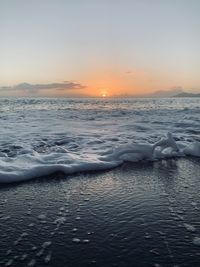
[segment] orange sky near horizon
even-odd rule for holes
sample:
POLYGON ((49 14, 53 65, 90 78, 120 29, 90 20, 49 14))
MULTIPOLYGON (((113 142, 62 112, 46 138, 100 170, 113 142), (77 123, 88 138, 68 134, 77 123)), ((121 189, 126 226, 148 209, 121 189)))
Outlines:
MULTIPOLYGON (((134 68, 130 69, 126 68, 117 69, 115 68, 111 69, 100 68, 97 66, 93 66, 93 69, 87 68, 78 71, 69 82, 80 84, 84 88, 76 89, 67 89, 65 90, 56 88, 54 89, 50 89, 30 91, 16 90, 7 91, 5 95, 16 96, 47 96, 52 97, 56 96, 61 97, 82 97, 86 96, 93 97, 107 97, 132 95, 133 96, 141 96, 161 90, 168 90, 172 88, 189 88, 192 83, 192 81, 185 76, 185 80, 178 71, 174 74, 161 71, 153 71, 150 69, 134 68)), ((56 81, 49 79, 41 80, 37 82, 33 80, 27 82, 33 85, 38 85, 53 84, 54 81, 59 84, 66 80, 68 83, 67 75, 63 74, 67 77, 56 81)), ((8 84, 7 86, 15 86, 21 83, 21 82, 14 81, 12 85, 8 84)))
POLYGON ((170 86, 172 87, 174 85, 173 81, 170 85, 170 78, 167 79, 160 74, 156 74, 151 72, 138 69, 133 69, 135 70, 122 72, 118 71, 99 71, 101 70, 90 72, 83 77, 82 76, 81 83, 87 86, 82 90, 84 94, 97 97, 102 96, 113 97, 111 96, 130 95, 144 95, 153 92, 157 90, 163 89, 167 90, 170 86), (168 79, 167 88, 163 88, 162 82, 164 79, 166 80, 165 85, 168 79))

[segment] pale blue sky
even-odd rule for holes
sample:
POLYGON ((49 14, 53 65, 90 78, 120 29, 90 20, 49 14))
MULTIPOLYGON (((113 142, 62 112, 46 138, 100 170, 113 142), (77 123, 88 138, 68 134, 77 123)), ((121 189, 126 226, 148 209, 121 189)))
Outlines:
POLYGON ((119 75, 120 85, 124 84, 124 90, 130 93, 136 89, 136 85, 148 91, 155 89, 165 89, 175 86, 181 86, 185 88, 200 88, 200 0, 194 0, 70 0, 0 0, 0 7, 0 86, 13 85, 24 82, 33 83, 50 83, 68 81, 75 81, 92 88, 94 83, 98 88, 98 81, 102 79, 109 80, 111 76, 116 80, 119 75), (94 77, 98 77, 96 83, 94 77), (131 78, 132 72, 135 76, 131 78), (90 84, 90 74, 92 82, 90 84), (127 71, 130 75, 126 76, 127 71))

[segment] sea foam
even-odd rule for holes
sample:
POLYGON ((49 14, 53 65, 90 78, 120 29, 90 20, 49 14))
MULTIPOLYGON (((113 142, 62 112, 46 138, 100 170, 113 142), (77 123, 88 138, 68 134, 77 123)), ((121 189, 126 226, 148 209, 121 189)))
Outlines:
POLYGON ((35 152, 34 155, 19 155, 13 158, 6 158, 0 159, 1 168, 0 173, 0 182, 5 183, 16 182, 49 175, 57 172, 61 172, 65 174, 71 174, 79 172, 101 170, 105 170, 116 167, 125 162, 153 161, 165 158, 185 156, 193 156, 200 157, 200 143, 196 142, 192 144, 179 146, 175 141, 171 134, 168 133, 167 137, 162 139, 154 144, 136 144, 122 145, 109 151, 105 154, 98 153, 90 155, 84 158, 77 156, 75 159, 73 155, 62 153, 51 153, 46 155, 35 152))
POLYGON ((118 166, 126 162, 154 161, 174 157, 200 157, 200 140, 199 99, 189 100, 170 99, 166 100, 144 99, 101 100, 97 99, 33 99, 12 99, 8 100, 0 99, 0 110, 3 115, 0 119, 2 126, 0 130, 0 183, 12 183, 50 175, 59 172, 67 175, 79 172, 90 171, 107 170, 118 166))

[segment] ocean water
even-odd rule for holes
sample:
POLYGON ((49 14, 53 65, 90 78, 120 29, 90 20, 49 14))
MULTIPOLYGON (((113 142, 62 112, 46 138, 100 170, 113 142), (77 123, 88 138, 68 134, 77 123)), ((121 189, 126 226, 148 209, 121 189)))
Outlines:
POLYGON ((21 181, 40 177, 59 172, 70 174, 84 171, 105 170, 116 167, 125 162, 158 161, 163 158, 186 157, 200 157, 200 98, 139 99, 130 98, 126 99, 80 99, 58 98, 0 98, 0 183, 7 183, 21 181))

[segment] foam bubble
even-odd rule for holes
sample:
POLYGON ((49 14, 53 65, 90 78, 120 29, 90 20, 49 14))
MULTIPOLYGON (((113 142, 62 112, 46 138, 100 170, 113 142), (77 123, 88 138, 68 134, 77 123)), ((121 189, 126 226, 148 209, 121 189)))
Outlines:
POLYGON ((23 261, 29 256, 27 254, 23 254, 21 257, 21 260, 23 261))
POLYGON ((86 244, 90 242, 90 240, 88 239, 84 239, 82 242, 86 244))
POLYGON ((46 241, 42 244, 42 248, 44 248, 44 249, 50 246, 52 243, 51 241, 46 241))
POLYGON ((27 264, 28 267, 32 267, 36 265, 36 261, 37 260, 33 259, 27 264))
POLYGON ((196 230, 194 226, 190 225, 191 224, 184 223, 184 227, 189 231, 191 232, 195 232, 195 230, 196 230))
POLYGON ((11 266, 13 263, 14 262, 13 259, 11 259, 7 261, 5 265, 6 266, 11 266))
POLYGON ((193 244, 198 245, 196 246, 200 246, 200 237, 194 237, 193 240, 193 244))
POLYGON ((50 252, 49 252, 44 259, 45 263, 49 263, 51 260, 52 253, 50 252))

